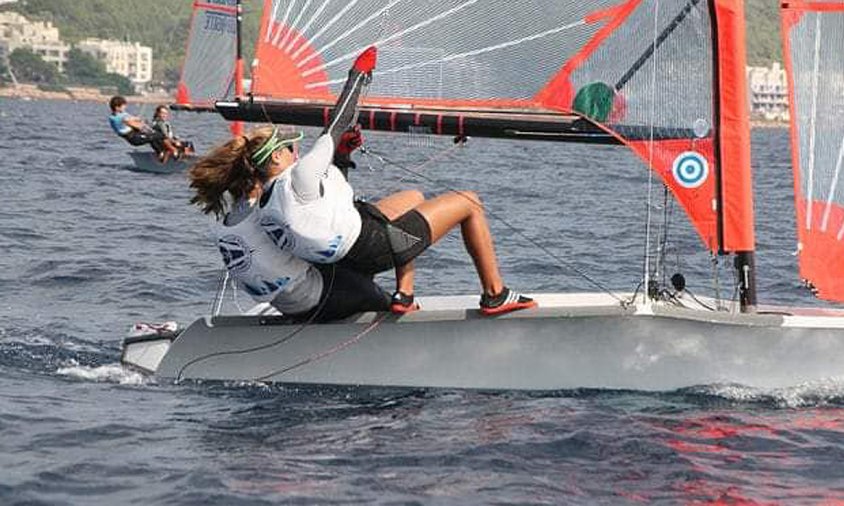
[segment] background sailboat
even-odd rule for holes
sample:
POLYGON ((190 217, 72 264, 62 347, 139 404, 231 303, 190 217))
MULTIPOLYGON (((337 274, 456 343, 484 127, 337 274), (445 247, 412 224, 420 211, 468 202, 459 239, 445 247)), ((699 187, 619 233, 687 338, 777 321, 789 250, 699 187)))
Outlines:
MULTIPOLYGON (((412 127, 436 134, 531 138, 623 144, 636 153, 670 190, 686 212, 704 246, 714 254, 735 256, 735 286, 744 314, 719 311, 685 300, 680 279, 672 290, 657 284, 646 261, 643 294, 537 294, 541 308, 489 321, 475 317, 476 297, 444 297, 421 301, 425 310, 402 318, 367 315, 339 324, 293 326, 260 305, 245 316, 200 318, 170 344, 169 338, 128 342, 123 360, 167 378, 255 379, 287 382, 497 388, 554 389, 585 387, 666 389, 725 381, 774 388, 843 374, 839 358, 844 355, 844 312, 757 307, 753 260, 754 242, 745 64, 743 3, 739 0, 608 0, 560 6, 538 1, 513 5, 495 1, 433 2, 424 6, 397 0, 365 3, 266 2, 250 96, 215 104, 226 118, 322 125, 351 58, 367 45, 378 44, 382 58, 359 120, 368 129, 402 132, 412 127), (491 19, 501 26, 487 28, 491 19)), ((838 9, 824 7, 825 14, 840 16, 838 9)))
MULTIPOLYGON (((199 1, 194 2, 184 60, 172 109, 183 111, 208 112, 215 111, 215 103, 219 100, 243 95, 243 66, 241 54, 241 32, 240 27, 242 12, 238 2, 228 0, 211 2, 199 1)), ((141 172, 168 174, 185 171, 195 160, 196 156, 189 156, 183 159, 169 159, 165 164, 158 161, 152 152, 129 152, 135 165, 135 170, 141 172)), ((231 122, 232 133, 240 132, 243 128, 241 122, 231 122)))
MULTIPOLYGON (((175 110, 206 111, 214 111, 217 101, 244 95, 244 82, 242 48, 242 7, 240 1, 229 0, 211 2, 203 1, 194 1, 187 47, 181 74, 177 87, 175 102, 171 107, 175 110)), ((239 132, 242 126, 239 122, 232 122, 233 133, 239 132)))

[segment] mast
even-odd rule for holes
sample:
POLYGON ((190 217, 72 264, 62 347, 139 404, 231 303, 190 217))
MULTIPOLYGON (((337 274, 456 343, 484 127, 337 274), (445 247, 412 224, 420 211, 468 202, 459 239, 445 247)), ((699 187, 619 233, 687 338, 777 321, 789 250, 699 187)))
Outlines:
MULTIPOLYGON (((242 21, 243 11, 242 0, 236 0, 236 54, 234 80, 235 97, 239 98, 244 96, 243 82, 244 80, 244 71, 242 51, 242 21)), ((230 129, 233 135, 238 136, 243 135, 243 122, 239 121, 232 122, 230 129)))
POLYGON ((716 23, 717 58, 715 79, 719 97, 716 105, 720 124, 717 146, 720 163, 719 185, 716 199, 719 216, 719 252, 735 254, 735 265, 739 281, 741 312, 754 312, 757 302, 755 276, 755 247, 750 150, 750 127, 746 72, 744 0, 714 0, 716 23))

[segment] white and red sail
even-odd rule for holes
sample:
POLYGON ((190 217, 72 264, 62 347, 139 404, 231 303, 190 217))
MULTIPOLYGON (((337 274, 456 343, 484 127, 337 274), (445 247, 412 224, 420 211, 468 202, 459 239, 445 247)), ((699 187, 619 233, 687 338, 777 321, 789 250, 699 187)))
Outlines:
POLYGON ((742 0, 603 0, 567 1, 535 0, 515 3, 509 0, 350 0, 342 2, 299 0, 265 0, 252 77, 253 102, 219 109, 227 118, 317 123, 326 118, 354 58, 370 44, 379 47, 379 63, 359 120, 368 128, 399 131, 411 125, 427 125, 433 133, 452 134, 539 137, 586 142, 624 143, 661 176, 685 209, 704 243, 713 252, 753 251, 754 246, 751 190, 748 107, 745 80, 744 17, 742 0))
POLYGON ((176 103, 183 107, 200 109, 213 108, 216 101, 234 96, 236 78, 237 20, 237 0, 194 0, 187 48, 176 96, 176 103))
POLYGON ((784 54, 789 87, 791 134, 800 275, 814 287, 818 296, 828 300, 844 302, 844 175, 842 169, 844 158, 844 52, 844 1, 797 1, 787 0, 781 6, 784 54))

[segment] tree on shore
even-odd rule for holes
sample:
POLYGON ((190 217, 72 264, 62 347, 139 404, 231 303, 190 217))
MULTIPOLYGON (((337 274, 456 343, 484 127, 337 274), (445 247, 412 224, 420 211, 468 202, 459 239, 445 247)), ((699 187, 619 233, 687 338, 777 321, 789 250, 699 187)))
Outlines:
POLYGON ((124 76, 117 74, 107 72, 105 64, 95 58, 91 55, 77 48, 72 48, 68 54, 68 60, 65 65, 65 69, 66 77, 69 83, 91 86, 104 87, 108 86, 117 88, 117 92, 122 95, 132 95, 135 93, 134 88, 130 80, 124 76))
MULTIPOLYGON (((33 83, 43 86, 59 89, 67 85, 77 85, 104 88, 114 88, 119 95, 135 95, 135 90, 133 84, 129 79, 121 75, 107 72, 104 64, 89 54, 75 48, 69 51, 64 74, 60 73, 55 65, 45 61, 38 55, 29 49, 25 48, 17 48, 9 56, 11 69, 20 81, 33 83)), ((8 71, 0 66, 0 83, 8 78, 8 71)))
POLYGON ((0 85, 7 83, 11 81, 9 73, 9 69, 4 62, 0 61, 0 85))
POLYGON ((17 77, 22 81, 30 82, 39 84, 52 85, 60 84, 61 78, 58 68, 54 65, 45 61, 38 55, 28 48, 18 48, 10 53, 9 58, 10 67, 17 77))

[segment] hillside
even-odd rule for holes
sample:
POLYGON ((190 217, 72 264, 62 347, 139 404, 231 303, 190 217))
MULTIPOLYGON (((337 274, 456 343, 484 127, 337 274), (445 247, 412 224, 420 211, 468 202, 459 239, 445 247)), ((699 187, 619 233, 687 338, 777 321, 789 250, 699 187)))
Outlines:
POLYGON ((748 59, 748 64, 768 66, 772 62, 781 60, 781 45, 778 9, 779 2, 775 0, 746 0, 748 59))
MULTIPOLYGON (((154 52, 154 79, 173 82, 177 79, 188 30, 192 2, 187 0, 21 0, 19 3, 0 8, 17 11, 33 19, 50 20, 59 28, 63 38, 72 42, 88 37, 123 39, 139 42, 152 47, 154 52)), ((748 62, 752 65, 767 65, 780 58, 777 4, 776 0, 747 0, 746 11, 748 22, 748 62)), ((260 18, 261 0, 244 0, 244 22, 247 41, 254 40, 260 18)), ((251 59, 252 49, 250 44, 245 44, 247 62, 251 59)))
MULTIPOLYGON (((178 78, 189 28, 192 1, 185 0, 21 0, 16 4, 0 8, 0 10, 13 10, 21 13, 31 19, 51 21, 59 28, 62 38, 71 43, 89 37, 123 39, 153 47, 154 70, 154 80, 175 82, 178 78)), ((244 0, 244 22, 248 40, 252 40, 255 36, 260 19, 261 0, 244 0)), ((246 44, 246 56, 251 57, 251 48, 246 44)))

